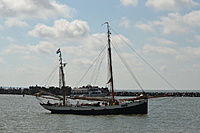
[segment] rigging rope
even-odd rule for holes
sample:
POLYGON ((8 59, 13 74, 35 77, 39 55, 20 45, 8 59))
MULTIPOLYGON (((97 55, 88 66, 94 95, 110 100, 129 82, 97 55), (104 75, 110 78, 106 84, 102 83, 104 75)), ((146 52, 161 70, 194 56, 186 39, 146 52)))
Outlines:
POLYGON ((94 79, 97 71, 97 67, 95 67, 95 66, 99 66, 98 65, 99 60, 98 59, 96 65, 94 63, 94 68, 94 69, 90 78, 90 82, 88 83, 92 84, 92 82, 94 79))
MULTIPOLYGON (((94 79, 94 84, 96 84, 99 74, 101 66, 102 63, 105 56, 105 54, 102 54, 102 56, 100 60, 100 62, 96 73, 96 77, 94 79), (103 55, 104 55, 104 56, 103 57, 103 55)), ((104 49, 104 51, 105 51, 105 50, 104 49)))
MULTIPOLYGON (((151 65, 137 52, 135 52, 137 51, 133 49, 130 44, 125 41, 117 32, 110 27, 113 32, 120 38, 121 38, 124 43, 134 52, 136 53, 136 55, 140 57, 153 71, 160 77, 171 87, 176 91, 178 92, 178 91, 173 85, 169 83, 170 82, 166 80, 155 68, 151 65)), ((168 103, 175 99, 177 97, 171 97, 173 98, 169 98, 168 100, 161 104, 155 107, 148 112, 150 112, 154 111, 154 110, 163 106, 167 103, 168 103)))
MULTIPOLYGON (((116 52, 119 57, 125 66, 127 70, 128 70, 132 77, 140 88, 144 93, 144 90, 140 83, 136 77, 131 69, 128 64, 124 57, 123 58, 122 54, 120 54, 122 55, 118 54, 122 52, 118 49, 112 44, 112 45, 116 52)), ((117 46, 117 45, 116 44, 116 46, 117 46)))
POLYGON ((120 36, 118 37, 122 39, 122 41, 126 42, 124 43, 128 45, 127 46, 139 56, 152 70, 159 76, 170 86, 175 90, 178 91, 175 87, 166 80, 155 68, 151 65, 137 52, 135 52, 137 51, 133 49, 130 44, 127 43, 116 31, 111 28, 112 32, 113 30, 114 32, 117 36, 120 36))
POLYGON ((57 65, 53 70, 48 76, 42 83, 42 84, 46 83, 45 86, 49 83, 51 83, 51 82, 53 78, 53 76, 52 76, 57 69, 58 67, 57 65))
MULTIPOLYGON (((106 54, 103 54, 103 51, 102 53, 98 58, 100 59, 98 60, 97 61, 96 66, 98 67, 95 67, 92 73, 90 81, 90 84, 92 84, 93 80, 95 85, 99 74, 101 65, 103 61, 104 57, 105 56, 102 56, 106 54)), ((105 52, 105 49, 104 50, 105 52)))
POLYGON ((159 108, 170 102, 176 98, 177 97, 169 97, 171 98, 166 98, 163 100, 169 99, 167 101, 163 102, 160 104, 154 107, 153 109, 149 110, 149 112, 155 111, 154 110, 159 108))
POLYGON ((79 81, 76 86, 80 85, 79 84, 87 74, 91 68, 97 60, 99 57, 103 52, 107 46, 105 46, 102 50, 98 56, 88 69, 81 79, 79 81))

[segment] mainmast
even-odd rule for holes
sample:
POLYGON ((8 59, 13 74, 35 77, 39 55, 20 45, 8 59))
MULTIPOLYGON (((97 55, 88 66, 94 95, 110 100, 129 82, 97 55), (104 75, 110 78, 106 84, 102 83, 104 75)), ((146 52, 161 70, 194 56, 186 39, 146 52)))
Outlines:
POLYGON ((60 60, 59 58, 60 63, 60 67, 58 68, 60 68, 61 76, 61 87, 63 95, 63 105, 65 105, 66 91, 65 84, 65 80, 64 75, 63 66, 65 66, 62 62, 62 56, 60 48, 56 51, 57 55, 59 53, 60 60))
POLYGON ((108 32, 107 31, 108 43, 108 50, 109 64, 110 78, 108 82, 110 83, 112 98, 112 102, 116 101, 115 100, 114 95, 114 91, 113 78, 112 63, 111 50, 110 41, 111 43, 110 36, 111 32, 110 31, 110 27, 108 22, 103 23, 106 24, 107 24, 107 28, 108 32))

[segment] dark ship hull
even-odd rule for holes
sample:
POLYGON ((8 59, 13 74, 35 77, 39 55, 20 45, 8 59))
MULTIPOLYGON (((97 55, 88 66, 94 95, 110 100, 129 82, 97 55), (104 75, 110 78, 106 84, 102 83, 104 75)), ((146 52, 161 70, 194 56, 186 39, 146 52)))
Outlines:
POLYGON ((87 115, 109 115, 130 114, 147 114, 148 112, 148 101, 146 98, 145 100, 131 103, 125 104, 116 105, 104 106, 94 107, 96 106, 85 106, 76 107, 66 106, 57 106, 53 105, 41 104, 44 108, 50 111, 52 112, 50 113, 63 114, 70 114, 87 115))

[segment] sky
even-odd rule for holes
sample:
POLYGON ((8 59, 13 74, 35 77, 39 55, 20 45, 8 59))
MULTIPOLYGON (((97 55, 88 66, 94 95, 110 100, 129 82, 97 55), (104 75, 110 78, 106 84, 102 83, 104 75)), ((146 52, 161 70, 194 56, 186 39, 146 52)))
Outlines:
POLYGON ((96 68, 100 70, 97 78, 91 76, 95 68, 87 73, 86 79, 80 80, 107 43, 106 35, 107 31, 106 26, 101 24, 108 21, 111 28, 111 38, 113 54, 113 63, 114 87, 120 89, 137 89, 139 88, 122 63, 120 63, 120 59, 114 49, 119 48, 123 56, 137 79, 144 90, 153 89, 171 89, 184 90, 182 89, 200 90, 200 27, 200 2, 196 0, 103 0, 99 1, 95 0, 35 0, 0 0, 0 86, 24 87, 28 87, 32 85, 45 85, 49 86, 53 85, 58 86, 58 75, 57 66, 59 58, 55 51, 60 48, 62 52, 63 60, 68 65, 64 68, 66 79, 66 84, 72 87, 86 85, 94 82, 94 85, 105 86, 108 80, 106 66, 99 68, 96 64, 96 68), (148 64, 154 68, 159 74, 155 73, 148 64), (127 44, 133 49, 133 50, 128 49, 127 44))

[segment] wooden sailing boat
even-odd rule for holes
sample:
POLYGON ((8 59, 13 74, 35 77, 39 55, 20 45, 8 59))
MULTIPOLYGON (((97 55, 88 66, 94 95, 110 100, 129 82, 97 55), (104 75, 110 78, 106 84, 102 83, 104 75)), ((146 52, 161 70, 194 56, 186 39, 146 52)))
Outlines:
POLYGON ((62 103, 60 104, 40 103, 41 106, 48 110, 52 113, 67 114, 71 114, 92 115, 107 115, 128 114, 147 114, 148 112, 148 99, 145 93, 139 97, 126 99, 116 99, 114 93, 113 75, 112 68, 112 60, 111 49, 110 42, 111 44, 110 37, 110 29, 109 24, 110 23, 106 22, 107 27, 108 33, 107 31, 108 43, 108 48, 109 62, 110 78, 108 82, 110 84, 111 90, 111 98, 107 98, 85 97, 73 97, 67 98, 68 99, 78 100, 76 99, 83 100, 96 101, 96 103, 90 104, 79 104, 77 101, 77 104, 70 104, 66 102, 66 92, 65 86, 64 73, 63 68, 62 57, 60 49, 56 52, 60 54, 60 68, 62 83, 63 97, 57 96, 55 96, 52 94, 47 93, 43 91, 36 95, 38 98, 43 93, 56 97, 58 100, 62 100, 62 103))

